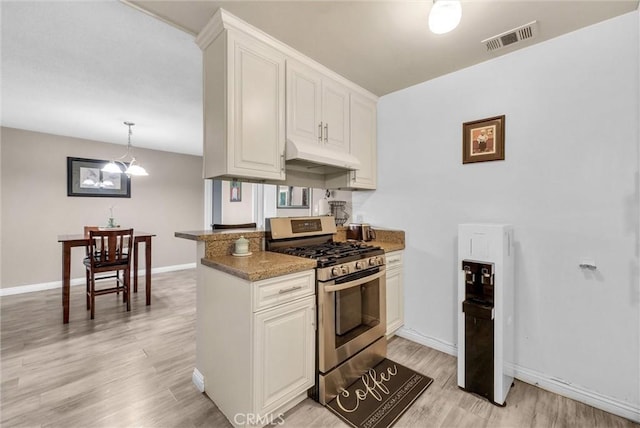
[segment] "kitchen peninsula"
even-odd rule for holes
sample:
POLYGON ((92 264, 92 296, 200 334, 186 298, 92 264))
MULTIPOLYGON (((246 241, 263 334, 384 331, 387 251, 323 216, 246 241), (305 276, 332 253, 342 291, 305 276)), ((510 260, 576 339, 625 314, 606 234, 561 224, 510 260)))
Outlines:
MULTIPOLYGON (((193 376, 194 383, 213 400, 230 422, 236 426, 244 426, 246 414, 260 419, 258 425, 268 423, 307 397, 307 390, 316 384, 316 272, 317 260, 263 250, 266 232, 261 229, 237 230, 176 232, 176 237, 197 241, 197 271, 196 367, 193 376), (235 241, 241 237, 249 241, 249 256, 233 256, 235 241)), ((367 242, 394 254, 401 254, 404 247, 404 232, 376 229, 378 241, 367 242)), ((340 227, 333 236, 335 242, 346 241, 346 230, 340 227)), ((402 307, 402 296, 397 296, 386 300, 402 307)), ((392 270, 398 279, 402 278, 399 264, 392 270)), ((392 287, 396 292, 402 288, 392 287)), ((392 284, 401 284, 395 279, 392 284)))

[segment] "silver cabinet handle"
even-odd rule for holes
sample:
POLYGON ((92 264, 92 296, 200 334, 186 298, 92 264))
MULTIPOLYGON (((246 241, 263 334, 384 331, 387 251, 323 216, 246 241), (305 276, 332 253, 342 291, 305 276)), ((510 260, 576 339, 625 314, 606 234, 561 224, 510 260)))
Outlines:
POLYGON ((302 286, 300 284, 299 286, 295 286, 285 289, 283 289, 279 290, 279 294, 283 294, 291 292, 302 288, 302 286))
POLYGON ((328 124, 325 123, 324 128, 325 133, 324 138, 325 143, 329 142, 328 141, 328 124))
POLYGON ((279 157, 281 157, 281 171, 285 171, 285 155, 283 154, 279 157))
POLYGON ((321 121, 319 124, 319 130, 318 139, 321 144, 323 137, 323 124, 321 121))
POLYGON ((352 181, 355 182, 356 180, 356 170, 352 170, 352 181))

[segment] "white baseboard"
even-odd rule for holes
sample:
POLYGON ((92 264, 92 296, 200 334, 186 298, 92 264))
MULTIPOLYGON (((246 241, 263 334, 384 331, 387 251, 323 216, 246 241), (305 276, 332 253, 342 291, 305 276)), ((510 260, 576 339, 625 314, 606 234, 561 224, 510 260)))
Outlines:
MULTIPOLYGON (((152 268, 152 274, 163 273, 182 270, 191 269, 196 269, 196 263, 194 262, 185 264, 168 266, 155 268, 152 268)), ((138 275, 144 275, 146 271, 140 269, 138 275)))
MULTIPOLYGON (((513 370, 514 377, 521 381, 591 406, 636 422, 640 422, 640 406, 629 403, 565 382, 528 368, 517 365, 513 365, 507 369, 513 370)), ((457 345, 427 336, 410 328, 402 327, 396 335, 420 344, 457 357, 457 345)))
POLYGON ((442 340, 426 336, 410 328, 402 327, 395 333, 396 335, 420 344, 457 357, 457 347, 453 344, 442 341, 442 340))
MULTIPOLYGON (((62 281, 52 281, 54 282, 49 282, 25 285, 21 286, 2 288, 0 288, 0 297, 6 296, 40 291, 59 288, 62 286, 62 281)), ((192 263, 177 265, 152 268, 152 274, 162 273, 182 270, 196 268, 196 262, 192 263)), ((70 286, 84 285, 86 280, 83 276, 82 278, 75 278, 70 280, 70 286)), ((138 276, 142 276, 146 274, 146 270, 143 269, 138 271, 138 276)))
POLYGON ((640 423, 640 407, 596 392, 555 379, 533 370, 516 365, 514 367, 516 378, 522 381, 552 392, 575 400, 605 411, 628 419, 640 423))
POLYGON ((203 393, 205 389, 204 384, 204 377, 201 373, 197 368, 194 368, 192 376, 192 381, 193 383, 200 392, 203 393))

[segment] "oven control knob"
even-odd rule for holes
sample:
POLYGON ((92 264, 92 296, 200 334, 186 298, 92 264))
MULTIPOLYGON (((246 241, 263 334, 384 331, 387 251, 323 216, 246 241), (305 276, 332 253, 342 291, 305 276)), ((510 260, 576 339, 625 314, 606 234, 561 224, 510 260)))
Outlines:
POLYGON ((381 258, 376 256, 369 259, 369 265, 372 266, 376 266, 384 264, 381 258))
POLYGON ((349 271, 348 266, 343 265, 341 266, 342 274, 345 275, 349 273, 349 271))
POLYGON ((355 268, 356 270, 360 270, 364 267, 362 262, 361 261, 357 261, 355 264, 355 268))
POLYGON ((340 267, 333 267, 331 271, 331 275, 335 277, 338 276, 340 276, 342 273, 342 271, 340 267))

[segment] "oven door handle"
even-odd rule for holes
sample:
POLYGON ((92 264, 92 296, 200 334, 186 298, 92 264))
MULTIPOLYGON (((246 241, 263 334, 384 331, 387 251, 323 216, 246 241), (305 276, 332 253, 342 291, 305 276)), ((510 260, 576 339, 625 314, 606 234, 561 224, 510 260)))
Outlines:
POLYGON ((325 286, 324 291, 328 293, 339 291, 354 287, 371 281, 380 278, 385 275, 386 271, 383 270, 375 274, 344 283, 336 285, 330 286, 325 286))

